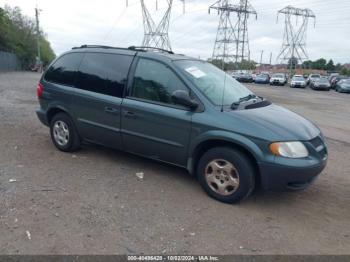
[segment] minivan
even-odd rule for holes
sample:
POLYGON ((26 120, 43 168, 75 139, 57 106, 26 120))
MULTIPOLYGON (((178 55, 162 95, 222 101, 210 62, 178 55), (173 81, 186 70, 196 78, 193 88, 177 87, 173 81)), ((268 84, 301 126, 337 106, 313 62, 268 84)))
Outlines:
POLYGON ((255 94, 224 72, 208 62, 162 50, 136 47, 122 48, 84 45, 73 49, 57 58, 42 76, 37 89, 40 107, 37 111, 37 115, 41 122, 49 127, 53 143, 60 151, 71 152, 79 149, 82 142, 94 143, 175 165, 184 168, 197 177, 200 184, 208 195, 222 202, 233 203, 248 197, 257 187, 267 190, 301 190, 307 188, 326 166, 328 155, 325 140, 319 128, 304 118, 255 94))

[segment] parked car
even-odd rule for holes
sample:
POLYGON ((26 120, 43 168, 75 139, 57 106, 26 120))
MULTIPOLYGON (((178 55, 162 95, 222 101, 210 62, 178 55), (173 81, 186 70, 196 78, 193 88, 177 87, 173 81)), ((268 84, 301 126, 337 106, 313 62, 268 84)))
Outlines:
POLYGON ((336 91, 342 93, 350 93, 350 79, 343 79, 339 81, 338 81, 335 88, 336 91))
POLYGON ((187 169, 190 174, 196 175, 203 189, 212 197, 223 202, 232 203, 243 199, 252 193, 256 185, 265 189, 278 189, 299 190, 307 188, 326 166, 328 154, 324 137, 318 127, 304 118, 261 97, 257 96, 244 86, 210 63, 170 52, 155 52, 137 47, 119 48, 85 45, 79 48, 75 48, 57 58, 43 75, 38 85, 37 92, 40 106, 36 113, 41 122, 50 127, 51 140, 58 150, 65 152, 71 152, 79 149, 82 142, 95 143, 175 165, 187 169))
POLYGON ((310 88, 314 90, 320 90, 329 91, 330 89, 330 85, 329 80, 325 77, 319 77, 321 78, 316 78, 312 80, 310 84, 310 88))
POLYGON ((332 77, 330 81, 331 87, 333 89, 335 89, 337 84, 340 80, 346 79, 349 77, 344 75, 343 75, 340 75, 332 77))
POLYGON ((270 78, 268 74, 260 74, 256 76, 255 83, 258 84, 269 84, 270 78))
POLYGON ((312 81, 316 80, 317 79, 321 78, 321 75, 319 74, 310 74, 307 80, 307 84, 310 85, 312 81))
POLYGON ((240 73, 236 79, 238 81, 244 83, 251 83, 253 82, 253 78, 251 74, 247 73, 241 73, 241 75, 240 73))
POLYGON ((286 84, 287 80, 285 76, 285 74, 277 73, 279 74, 273 74, 270 79, 270 85, 282 85, 284 86, 286 84))
POLYGON ((301 75, 294 75, 291 81, 290 87, 295 88, 299 87, 300 88, 305 88, 307 85, 305 78, 301 75))

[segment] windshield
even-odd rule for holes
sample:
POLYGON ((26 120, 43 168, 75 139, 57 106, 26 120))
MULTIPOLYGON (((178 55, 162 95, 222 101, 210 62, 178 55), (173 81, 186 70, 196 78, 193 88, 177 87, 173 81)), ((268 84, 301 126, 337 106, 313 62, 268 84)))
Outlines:
POLYGON ((295 76, 295 78, 294 76, 292 80, 297 81, 304 81, 304 78, 300 76, 295 76))
POLYGON ((329 80, 326 78, 320 78, 316 81, 319 82, 323 82, 323 83, 327 82, 328 84, 329 80))
POLYGON ((318 75, 311 75, 310 78, 320 78, 322 76, 318 75))
POLYGON ((222 98, 223 100, 223 105, 230 105, 235 102, 239 101, 240 99, 249 95, 253 93, 243 85, 236 81, 233 77, 211 64, 203 61, 180 60, 174 62, 181 70, 190 80, 212 103, 216 105, 222 105, 222 98), (227 85, 224 92, 224 87, 225 83, 227 85))
POLYGON ((276 78, 284 78, 284 75, 282 74, 275 74, 271 77, 276 78))

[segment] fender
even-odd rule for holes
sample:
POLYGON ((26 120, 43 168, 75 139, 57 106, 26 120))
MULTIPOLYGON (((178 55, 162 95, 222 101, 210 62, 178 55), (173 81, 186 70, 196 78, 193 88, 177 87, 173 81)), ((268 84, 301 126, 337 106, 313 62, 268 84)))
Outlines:
POLYGON ((187 169, 191 174, 194 169, 194 161, 193 157, 198 146, 203 143, 212 140, 216 140, 227 141, 228 143, 232 143, 242 147, 252 154, 258 163, 262 159, 264 155, 262 151, 253 141, 242 135, 236 133, 220 130, 214 130, 203 133, 192 140, 189 149, 189 157, 187 163, 187 169))

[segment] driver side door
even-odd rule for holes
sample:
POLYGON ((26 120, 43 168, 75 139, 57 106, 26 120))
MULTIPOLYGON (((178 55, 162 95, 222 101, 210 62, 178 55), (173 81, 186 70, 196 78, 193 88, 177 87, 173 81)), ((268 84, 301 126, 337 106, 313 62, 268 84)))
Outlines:
POLYGON ((189 108, 174 104, 171 98, 171 94, 177 90, 190 91, 176 74, 166 65, 160 62, 153 60, 144 58, 140 58, 136 67, 132 83, 131 89, 122 102, 122 139, 124 148, 126 151, 182 166, 187 166, 188 145, 190 140, 192 112, 189 108))

